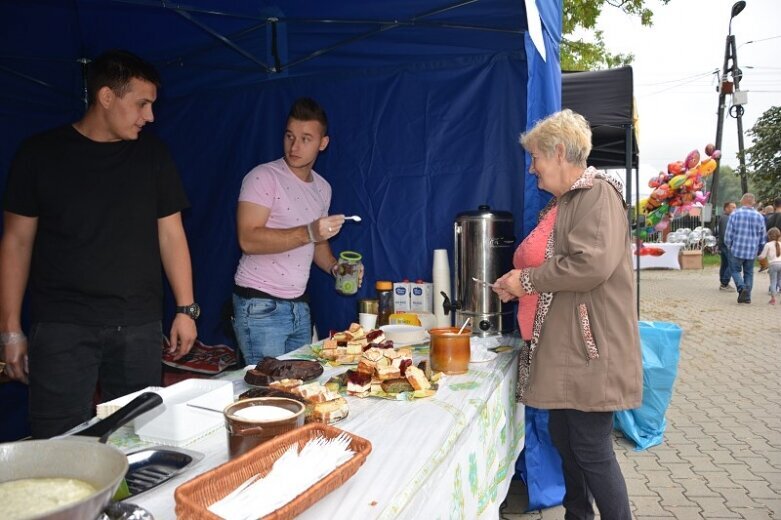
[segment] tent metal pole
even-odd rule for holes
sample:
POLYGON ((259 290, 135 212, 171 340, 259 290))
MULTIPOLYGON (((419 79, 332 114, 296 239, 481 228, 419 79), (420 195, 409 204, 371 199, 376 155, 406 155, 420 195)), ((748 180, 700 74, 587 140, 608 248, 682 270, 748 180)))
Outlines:
MULTIPOLYGON (((408 21, 400 21, 396 20, 383 25, 376 29, 352 37, 325 48, 316 51, 304 57, 289 63, 284 67, 288 69, 314 58, 327 53, 335 49, 367 38, 385 31, 406 25, 413 25, 419 23, 419 19, 439 14, 477 2, 479 0, 463 0, 444 7, 412 16, 408 21)), ((290 21, 283 18, 279 21, 290 21)), ((325 22, 323 19, 316 22, 325 22)), ((369 23, 379 23, 375 21, 369 23)))
POLYGON ((158 0, 108 0, 114 3, 131 5, 150 8, 167 9, 184 12, 236 18, 255 20, 260 20, 264 21, 268 19, 269 15, 257 14, 246 14, 200 8, 188 5, 180 4, 165 5, 167 4, 158 0))
POLYGON ((20 72, 0 65, 0 71, 13 75, 36 84, 47 88, 53 91, 72 99, 75 98, 81 100, 78 96, 74 96, 73 93, 62 90, 46 82, 39 79, 20 72))
MULTIPOLYGON (((629 211, 628 215, 630 234, 632 229, 633 212, 631 203, 632 197, 632 186, 633 180, 632 175, 634 162, 633 153, 633 124, 631 123, 625 127, 625 163, 627 190, 627 199, 629 203, 629 211)), ((636 270, 636 309, 638 320, 640 317, 640 257, 638 253, 635 256, 636 270)), ((638 182, 635 191, 635 204, 634 209, 639 208, 639 160, 637 166, 637 171, 634 178, 638 182)), ((633 236, 630 240, 634 240, 633 236)))
POLYGON ((274 71, 266 64, 262 62, 250 53, 243 49, 221 34, 204 24, 193 18, 191 14, 182 10, 174 9, 176 13, 215 38, 244 57, 260 66, 266 73, 274 71))
MULTIPOLYGON (((210 51, 219 46, 222 42, 215 42, 207 45, 200 46, 191 50, 188 53, 180 55, 175 58, 160 62, 160 66, 168 66, 178 64, 185 60, 203 53, 210 51)), ((256 31, 263 29, 268 25, 268 20, 267 20, 260 24, 256 24, 234 33, 227 35, 226 38, 233 40, 249 35, 256 31)), ((230 68, 236 70, 238 69, 230 68)))

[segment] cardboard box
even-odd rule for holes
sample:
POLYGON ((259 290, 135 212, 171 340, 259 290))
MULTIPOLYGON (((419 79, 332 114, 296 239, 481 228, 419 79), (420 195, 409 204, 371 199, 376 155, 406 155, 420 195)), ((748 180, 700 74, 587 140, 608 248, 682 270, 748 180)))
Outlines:
POLYGON ((411 292, 409 280, 406 280, 402 282, 397 282, 393 284, 393 298, 394 306, 393 308, 394 312, 406 312, 411 310, 410 292, 411 292))
POLYGON ((681 250, 679 256, 679 260, 681 269, 703 269, 703 254, 701 250, 681 250))
POLYGON ((410 299, 411 311, 416 312, 429 313, 433 312, 433 284, 430 282, 415 281, 417 282, 410 284, 410 299))

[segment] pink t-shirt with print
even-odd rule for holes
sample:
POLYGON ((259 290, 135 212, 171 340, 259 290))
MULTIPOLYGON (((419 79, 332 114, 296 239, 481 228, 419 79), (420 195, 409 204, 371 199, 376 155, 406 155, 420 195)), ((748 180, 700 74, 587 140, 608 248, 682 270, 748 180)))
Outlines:
MULTIPOLYGON (((258 204, 271 210, 266 226, 273 229, 282 229, 300 226, 327 215, 332 193, 329 183, 313 170, 311 182, 302 181, 289 168, 283 158, 275 161, 257 166, 244 177, 238 201, 258 204)), ((301 296, 306 289, 314 253, 314 244, 310 243, 282 253, 253 255, 244 253, 239 262, 234 280, 237 285, 262 291, 276 297, 289 299, 301 296)))
MULTIPOLYGON (((516 249, 513 259, 513 265, 516 270, 530 267, 537 267, 544 262, 547 242, 555 223, 557 211, 557 206, 553 206, 545 215, 538 224, 516 249)), ((530 295, 526 294, 519 299, 518 312, 518 321, 522 338, 526 341, 531 341, 535 312, 538 299, 538 294, 530 295)))

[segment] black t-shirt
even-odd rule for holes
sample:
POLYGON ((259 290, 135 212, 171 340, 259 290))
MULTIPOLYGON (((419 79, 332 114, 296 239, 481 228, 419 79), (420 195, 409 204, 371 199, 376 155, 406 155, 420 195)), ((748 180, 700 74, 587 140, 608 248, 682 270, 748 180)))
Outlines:
POLYGON ((138 140, 100 143, 88 139, 69 125, 31 137, 23 143, 13 161, 4 198, 4 210, 20 215, 38 218, 30 278, 33 320, 39 322, 74 323, 84 325, 134 325, 162 319, 162 279, 158 232, 158 219, 179 212, 189 204, 175 166, 165 145, 152 134, 142 131, 138 140))

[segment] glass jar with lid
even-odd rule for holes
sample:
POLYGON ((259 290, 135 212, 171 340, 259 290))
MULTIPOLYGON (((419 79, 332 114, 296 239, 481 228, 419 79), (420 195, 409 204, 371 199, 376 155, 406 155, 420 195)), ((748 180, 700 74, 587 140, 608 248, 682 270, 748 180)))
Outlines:
POLYGON ((363 267, 362 262, 362 255, 354 251, 342 251, 339 256, 335 273, 336 280, 335 285, 336 291, 344 295, 352 295, 357 293, 359 280, 360 272, 363 267))
POLYGON ((389 324, 390 315, 394 312, 393 299, 393 284, 389 281, 377 281, 375 285, 378 301, 378 310, 377 327, 389 324))

